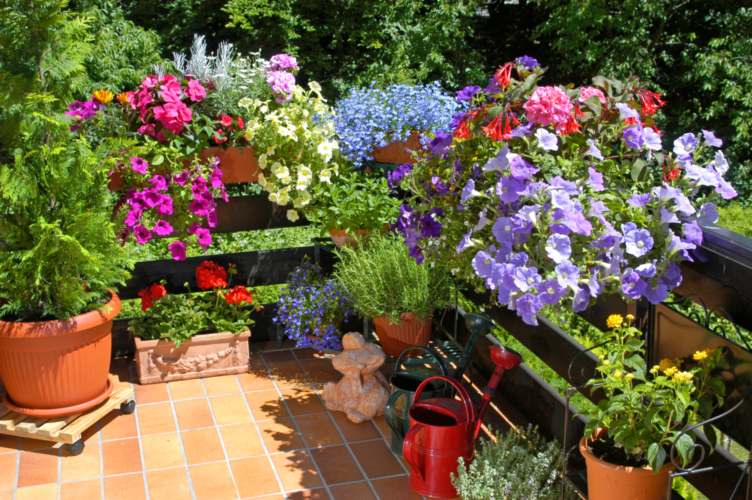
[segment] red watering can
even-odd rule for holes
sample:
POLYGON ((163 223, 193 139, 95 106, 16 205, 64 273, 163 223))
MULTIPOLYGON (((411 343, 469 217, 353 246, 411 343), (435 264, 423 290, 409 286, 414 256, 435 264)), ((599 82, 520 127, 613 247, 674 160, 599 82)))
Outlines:
POLYGON ((410 467, 410 485, 415 492, 429 498, 445 499, 457 497, 457 493, 451 482, 450 474, 457 472, 458 458, 463 457, 467 466, 474 458, 475 442, 483 419, 493 397, 504 370, 514 368, 522 362, 521 357, 512 351, 505 348, 491 347, 491 356, 497 367, 487 387, 483 389, 482 400, 477 411, 464 387, 454 379, 442 376, 431 377, 423 381, 416 391, 414 401, 419 401, 423 389, 432 381, 442 380, 454 387, 461 400, 446 398, 433 398, 413 404, 409 411, 410 429, 403 442, 403 454, 410 467))

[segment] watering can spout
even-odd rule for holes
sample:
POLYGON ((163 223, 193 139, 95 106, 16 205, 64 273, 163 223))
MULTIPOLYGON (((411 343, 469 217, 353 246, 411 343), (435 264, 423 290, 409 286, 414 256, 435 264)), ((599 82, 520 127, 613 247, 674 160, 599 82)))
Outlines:
POLYGON ((496 389, 505 370, 515 368, 522 363, 522 356, 506 346, 500 347, 491 346, 491 358, 497 366, 488 384, 483 390, 482 400, 480 402, 476 416, 475 429, 475 436, 477 439, 482 423, 482 421, 490 405, 492 399, 497 393, 496 389))

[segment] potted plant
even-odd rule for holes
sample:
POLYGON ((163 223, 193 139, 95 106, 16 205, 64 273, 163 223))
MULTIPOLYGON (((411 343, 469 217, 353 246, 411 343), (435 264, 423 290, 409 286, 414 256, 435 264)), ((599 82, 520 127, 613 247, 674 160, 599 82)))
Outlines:
POLYGON ((617 294, 629 302, 643 297, 654 304, 661 303, 682 280, 679 264, 704 240, 699 221, 715 222, 719 217, 713 201, 737 196, 723 176, 730 168, 719 146, 723 143, 711 131, 683 135, 674 142, 673 152, 665 152, 653 116, 664 103, 659 96, 643 88, 635 77, 625 82, 597 76, 590 87, 573 88, 538 85, 545 71, 533 58, 525 57, 504 65, 494 76, 495 86, 473 93, 471 107, 458 121, 452 135, 438 133, 408 172, 401 171, 401 187, 413 193, 396 224, 415 257, 447 270, 481 290, 489 290, 498 303, 516 311, 527 324, 537 325, 537 313, 546 305, 564 305, 579 313, 603 295, 617 294))
POLYGON ((335 276, 353 302, 355 309, 363 315, 373 318, 376 331, 383 349, 389 356, 398 356, 408 347, 428 344, 431 332, 433 310, 447 307, 450 302, 451 282, 447 273, 416 262, 410 256, 407 248, 398 237, 388 234, 375 234, 357 248, 345 246, 336 252, 340 260, 335 267, 335 276))
MULTIPOLYGON (((470 464, 465 464, 461 457, 456 476, 452 473, 452 482, 462 500, 560 500, 562 492, 561 478, 559 474, 563 460, 561 446, 555 441, 547 442, 537 431, 537 427, 527 426, 518 429, 512 428, 503 434, 496 430, 494 442, 480 437, 481 451, 470 464)), ((580 497, 570 488, 566 488, 564 499, 574 500, 580 497)))
POLYGON ((289 277, 287 286, 281 294, 274 323, 280 323, 285 329, 285 334, 296 341, 296 345, 301 348, 310 347, 320 350, 342 350, 342 332, 340 328, 343 320, 352 313, 351 302, 341 285, 333 278, 324 276, 319 266, 306 259, 289 277))
MULTIPOLYGON (((665 500, 669 489, 669 473, 674 467, 668 454, 673 443, 679 453, 678 461, 686 466, 691 460, 695 438, 692 433, 680 434, 686 427, 711 418, 714 409, 722 405, 725 387, 721 380, 711 376, 711 372, 721 357, 723 349, 709 349, 697 352, 692 357, 694 368, 682 371, 683 360, 664 360, 649 370, 644 360, 644 342, 641 338, 641 332, 632 326, 633 317, 629 314, 625 321, 619 314, 608 317, 608 325, 612 330, 606 354, 601 356, 595 377, 588 382, 589 387, 603 389, 605 397, 596 407, 583 409, 582 414, 590 419, 579 447, 587 463, 588 486, 589 498, 596 500, 665 500)), ((716 434, 711 425, 705 425, 706 434, 711 442, 711 449, 715 446, 716 434)))
POLYGON ((360 168, 365 161, 371 160, 383 163, 403 164, 412 161, 412 154, 405 150, 416 151, 420 149, 419 137, 421 132, 448 132, 452 117, 463 107, 457 101, 442 90, 438 82, 427 85, 392 85, 383 90, 372 86, 365 88, 354 88, 350 90, 350 95, 338 102, 335 108, 335 128, 340 140, 342 154, 360 168))
POLYGON ((14 411, 34 417, 51 418, 76 414, 95 406, 110 395, 115 386, 109 378, 112 320, 122 307, 114 288, 129 278, 133 260, 117 239, 108 204, 107 174, 117 160, 111 149, 101 146, 94 151, 84 137, 71 136, 65 116, 56 114, 50 109, 55 100, 49 96, 29 95, 20 105, 24 110, 23 133, 17 137, 11 159, 0 164, 0 338, 0 375, 7 390, 4 404, 14 411))
POLYGON ((199 290, 212 292, 195 295, 168 295, 162 283, 156 283, 140 292, 143 311, 149 311, 150 316, 130 320, 128 329, 134 333, 137 353, 136 357, 140 384, 146 384, 248 372, 250 327, 254 323, 250 318, 250 311, 244 306, 253 304, 252 294, 242 285, 231 287, 232 276, 237 272, 232 264, 227 270, 211 261, 205 261, 197 268, 196 275, 199 290))
POLYGON ((383 232, 394 222, 399 211, 400 202, 391 196, 386 178, 367 175, 355 172, 340 173, 331 183, 318 185, 314 197, 315 201, 306 207, 304 213, 309 221, 321 225, 323 233, 327 231, 338 248, 346 244, 355 244, 355 236, 362 236, 371 231, 383 232))

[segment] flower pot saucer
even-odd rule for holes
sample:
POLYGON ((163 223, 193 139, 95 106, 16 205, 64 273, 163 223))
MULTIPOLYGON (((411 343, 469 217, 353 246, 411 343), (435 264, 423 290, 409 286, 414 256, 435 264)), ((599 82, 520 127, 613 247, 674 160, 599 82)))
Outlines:
POLYGON ((43 409, 36 409, 20 407, 14 404, 7 393, 4 395, 3 404, 9 409, 14 412, 31 417, 49 419, 74 415, 82 413, 96 406, 103 401, 110 397, 115 387, 112 378, 108 376, 107 384, 103 392, 96 397, 84 403, 63 408, 43 409))

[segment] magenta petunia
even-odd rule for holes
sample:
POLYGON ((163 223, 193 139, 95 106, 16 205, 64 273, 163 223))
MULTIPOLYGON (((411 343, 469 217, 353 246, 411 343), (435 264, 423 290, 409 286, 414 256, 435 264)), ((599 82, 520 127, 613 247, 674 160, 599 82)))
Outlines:
POLYGON ((163 220, 159 220, 153 228, 152 231, 158 235, 163 236, 167 236, 173 233, 174 228, 170 224, 163 220))
POLYGON ((137 241, 137 243, 142 245, 148 243, 152 239, 152 235, 150 231, 145 227, 140 224, 134 227, 134 231, 137 241))
POLYGON ((179 261, 185 260, 186 256, 186 245, 181 241, 175 241, 169 245, 168 249, 172 254, 173 259, 179 261))
POLYGON ((146 161, 139 157, 132 157, 131 160, 132 168, 134 171, 146 176, 149 165, 146 161))

